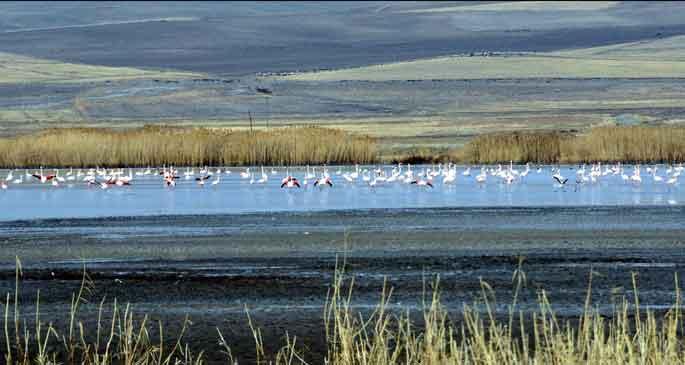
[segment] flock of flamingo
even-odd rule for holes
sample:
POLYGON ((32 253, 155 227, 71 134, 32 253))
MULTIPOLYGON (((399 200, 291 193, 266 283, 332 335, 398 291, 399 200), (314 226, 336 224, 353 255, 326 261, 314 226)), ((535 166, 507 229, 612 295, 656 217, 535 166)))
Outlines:
MULTIPOLYGON (((451 163, 425 166, 418 169, 409 165, 398 164, 391 167, 361 168, 356 164, 353 169, 340 167, 332 174, 328 166, 312 167, 306 166, 299 179, 291 172, 291 168, 285 167, 285 176, 281 178, 271 178, 279 173, 273 166, 269 172, 262 166, 259 173, 248 167, 239 173, 239 177, 250 184, 263 185, 276 180, 282 189, 297 189, 310 187, 329 188, 334 186, 334 178, 347 185, 360 183, 371 188, 383 185, 404 184, 430 189, 439 184, 447 186, 455 184, 459 176, 482 186, 489 181, 510 185, 523 182, 530 173, 543 174, 543 168, 539 166, 533 169, 529 162, 519 171, 511 161, 509 165, 481 166, 476 174, 477 167, 466 166, 460 167, 451 163)), ((196 172, 195 168, 188 167, 182 172, 172 166, 164 166, 156 169, 149 168, 133 173, 133 169, 115 169, 97 168, 69 170, 61 176, 59 169, 55 169, 50 173, 46 173, 42 167, 37 171, 20 173, 16 170, 10 170, 4 180, 0 182, 0 186, 4 191, 12 185, 18 185, 27 182, 37 182, 57 187, 64 185, 72 187, 79 183, 104 189, 117 186, 131 186, 135 179, 151 176, 160 176, 162 185, 172 189, 181 180, 192 181, 202 188, 206 184, 216 186, 220 184, 222 175, 229 175, 233 172, 227 168, 201 168, 196 172)), ((605 165, 596 163, 569 169, 575 173, 575 190, 585 184, 597 184, 613 176, 619 176, 624 183, 638 185, 643 182, 643 166, 624 167, 621 163, 605 165)), ((651 178, 654 184, 663 184, 670 187, 677 185, 684 167, 680 164, 661 166, 657 165, 645 166, 644 170, 651 178), (659 174, 662 168, 665 174, 659 174)), ((550 180, 556 188, 564 188, 570 178, 563 176, 561 167, 551 167, 550 180)))

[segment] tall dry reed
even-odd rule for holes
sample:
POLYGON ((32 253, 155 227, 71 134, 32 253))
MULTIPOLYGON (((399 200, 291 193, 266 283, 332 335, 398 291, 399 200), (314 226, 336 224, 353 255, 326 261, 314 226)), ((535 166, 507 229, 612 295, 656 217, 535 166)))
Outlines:
POLYGON ((473 163, 524 162, 547 163, 614 162, 666 162, 683 161, 685 157, 685 128, 674 126, 623 126, 619 127, 597 127, 579 135, 557 132, 525 132, 502 134, 489 134, 476 137, 466 145, 462 154, 465 160, 473 163))
POLYGON ((376 155, 375 141, 368 137, 353 135, 339 130, 314 127, 290 127, 273 129, 268 131, 234 131, 221 129, 156 127, 145 127, 119 131, 91 128, 73 128, 45 130, 34 134, 0 139, 0 166, 6 167, 71 166, 75 167, 98 166, 158 166, 163 164, 186 165, 279 165, 337 163, 366 163, 375 161, 376 155))
POLYGON ((469 161, 477 163, 486 163, 509 162, 509 161, 520 162, 552 163, 558 162, 561 151, 561 145, 563 140, 568 137, 556 132, 528 132, 520 133, 519 132, 504 134, 489 134, 476 137, 466 145, 464 155, 469 161))
MULTIPOLYGON (((376 141, 368 137, 350 134, 340 130, 315 127, 289 127, 255 131, 234 131, 221 129, 163 127, 146 127, 117 131, 108 129, 86 128, 51 129, 28 135, 0 139, 0 167, 16 168, 45 166, 58 167, 84 167, 97 166, 110 167, 176 165, 292 165, 334 163, 372 163, 381 160, 376 141)), ((685 128, 674 126, 627 126, 623 127, 598 127, 578 135, 560 132, 524 132, 487 134, 475 137, 460 149, 449 151, 442 149, 417 149, 395 156, 384 156, 387 162, 398 161, 415 163, 445 161, 480 163, 516 162, 553 163, 606 162, 669 162, 685 160, 685 128)))
POLYGON ((628 126, 624 127, 602 127, 594 128, 588 133, 580 135, 570 140, 562 141, 560 162, 607 161, 640 162, 664 162, 683 161, 685 157, 685 128, 674 126, 661 126, 657 127, 639 126, 628 126))

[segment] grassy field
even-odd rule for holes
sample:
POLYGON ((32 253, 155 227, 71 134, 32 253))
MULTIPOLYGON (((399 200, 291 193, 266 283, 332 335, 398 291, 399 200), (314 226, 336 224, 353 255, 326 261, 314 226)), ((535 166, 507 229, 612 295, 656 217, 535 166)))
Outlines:
MULTIPOLYGON (((285 76, 287 80, 318 81, 364 80, 370 81, 452 79, 504 79, 545 78, 680 78, 685 77, 685 49, 682 45, 682 36, 599 47, 595 47, 553 52, 508 54, 504 53, 487 56, 453 56, 377 65, 365 67, 306 73, 285 76)), ((478 6, 502 6, 498 4, 477 5, 478 6)), ((524 5, 516 2, 513 6, 524 5)))
POLYGON ((685 36, 674 36, 660 39, 625 43, 613 45, 570 50, 564 51, 552 52, 549 54, 565 57, 579 58, 608 59, 652 60, 685 61, 685 36))
POLYGON ((610 8, 618 4, 616 1, 599 1, 591 2, 569 1, 545 1, 541 2, 533 1, 520 1, 518 2, 508 2, 490 3, 473 5, 449 6, 421 9, 404 10, 400 12, 413 14, 432 13, 467 12, 476 11, 491 11, 495 12, 506 11, 548 11, 552 10, 559 11, 565 11, 602 10, 610 8))
MULTIPOLYGON (((630 124, 675 125, 684 123, 682 100, 685 90, 679 77, 685 77, 685 35, 637 42, 534 54, 457 57, 449 57, 278 77, 257 77, 257 83, 273 87, 275 93, 267 98, 256 92, 252 81, 204 78, 191 80, 192 73, 69 64, 0 53, 0 63, 8 72, 0 76, 0 136, 13 136, 55 127, 130 129, 148 125, 170 125, 181 127, 229 128, 237 132, 249 129, 248 111, 255 118, 257 131, 273 127, 315 125, 376 138, 380 160, 391 160, 404 156, 440 155, 462 147, 476 136, 495 132, 536 131, 567 131, 582 133, 595 127, 630 124)), ((530 6, 524 3, 508 4, 480 4, 475 7, 530 6)), ((583 4, 548 5, 574 8, 583 4)))
MULTIPOLYGON (((352 306, 354 281, 337 268, 322 312, 327 346, 326 363, 344 365, 440 364, 673 364, 685 361, 680 290, 676 276, 674 305, 664 314, 658 315, 650 310, 640 309, 635 274, 633 278, 634 298, 614 298, 613 312, 607 315, 599 312, 591 301, 592 279, 590 275, 586 300, 582 312, 573 323, 558 319, 544 290, 539 290, 539 308, 525 314, 518 305, 519 292, 528 284, 521 260, 512 276, 513 290, 511 302, 507 306, 508 318, 496 318, 494 290, 487 282, 480 281, 481 297, 463 307, 461 325, 454 324, 441 304, 439 277, 423 285, 426 289, 419 310, 424 320, 420 324, 410 318, 410 312, 392 311, 388 305, 392 296, 392 288, 384 286, 372 315, 363 316, 352 306)), ((85 327, 82 308, 88 301, 93 284, 85 271, 80 288, 72 297, 67 315, 69 322, 63 329, 54 325, 52 319, 44 317, 45 306, 50 311, 50 304, 41 304, 40 291, 36 298, 34 314, 27 318, 23 303, 18 303, 23 273, 18 259, 14 291, 8 292, 2 306, 2 326, 4 330, 1 342, 5 363, 15 365, 73 363, 89 365, 129 364, 150 365, 202 365, 205 352, 192 352, 183 336, 193 318, 179 319, 183 323, 180 335, 174 338, 163 338, 165 323, 137 314, 129 304, 100 300, 95 327, 85 327)), ((306 364, 307 352, 299 347, 298 339, 286 335, 280 351, 268 354, 259 329, 253 325, 248 313, 247 320, 253 333, 257 364, 306 364)), ((224 338, 218 323, 216 338, 228 364, 234 364, 240 361, 224 338)), ((55 298, 47 298, 46 302, 54 303, 55 298)))
POLYGON ((450 79, 511 79, 534 78, 685 78, 685 62, 623 59, 586 59, 540 54, 536 55, 509 56, 505 55, 487 57, 477 56, 471 57, 459 56, 438 58, 339 70, 297 74, 285 77, 290 80, 313 81, 366 80, 371 81, 450 79))
POLYGON ((16 84, 48 82, 53 83, 96 82, 137 79, 160 79, 197 77, 201 74, 186 72, 157 71, 123 67, 111 67, 60 62, 0 52, 0 84, 16 84))

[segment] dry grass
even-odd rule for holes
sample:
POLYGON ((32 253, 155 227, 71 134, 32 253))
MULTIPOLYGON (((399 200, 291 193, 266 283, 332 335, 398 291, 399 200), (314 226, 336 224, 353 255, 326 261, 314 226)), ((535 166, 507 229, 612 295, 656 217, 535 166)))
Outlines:
POLYGON ((635 126, 633 127, 601 127, 592 129, 589 133, 581 135, 571 140, 565 140, 561 147, 561 162, 592 161, 656 162, 664 162, 683 161, 685 157, 685 128, 674 126, 648 127, 635 126))
POLYGON ((0 165, 8 167, 63 166, 159 166, 163 164, 186 165, 279 165, 341 163, 369 163, 376 159, 375 141, 367 137, 352 135, 338 130, 314 127, 298 127, 278 128, 267 131, 235 131, 223 129, 148 127, 119 131, 91 128, 52 129, 29 135, 0 139, 0 165))
POLYGON ((560 133, 552 132, 534 132, 530 133, 521 133, 495 134, 479 136, 470 141, 465 148, 467 159, 474 162, 483 163, 509 162, 510 160, 521 162, 553 163, 559 161, 561 142, 563 137, 560 133))
POLYGON ((462 152, 464 160, 476 163, 519 162, 553 163, 604 162, 664 162, 683 161, 685 157, 685 128, 673 126, 650 127, 646 126, 627 126, 625 127, 598 127, 576 136, 567 133, 555 132, 533 132, 502 134, 494 134, 479 136, 470 141, 462 152))
POLYGON ((411 13, 415 14, 434 13, 470 12, 475 11, 507 12, 512 11, 567 11, 604 10, 613 7, 619 3, 615 1, 597 1, 591 2, 569 1, 519 1, 515 2, 504 2, 470 5, 448 6, 432 8, 398 11, 398 13, 411 13))
MULTIPOLYGON (((354 280, 348 280, 343 270, 337 270, 324 309, 324 324, 328 349, 325 363, 344 365, 437 364, 620 364, 680 364, 685 360, 680 292, 676 276, 675 289, 676 302, 662 318, 647 310, 641 312, 634 275, 634 297, 631 304, 625 297, 615 305, 612 315, 601 315, 591 304, 592 276, 582 314, 574 324, 558 319, 543 290, 538 295, 539 308, 533 313, 524 314, 518 307, 519 294, 527 283, 521 260, 512 275, 513 297, 508 309, 508 319, 498 320, 493 309, 495 299, 492 287, 481 281, 482 298, 472 305, 465 305, 462 311, 463 323, 455 326, 441 303, 438 278, 434 281, 432 295, 424 295, 421 326, 411 320, 408 313, 396 314, 388 309, 393 290, 384 286, 376 310, 367 317, 361 316, 352 305, 354 280)), ((2 348, 5 363, 18 365, 77 364, 87 365, 134 364, 140 365, 203 364, 203 352, 191 353, 188 344, 183 341, 183 334, 189 322, 186 317, 180 336, 165 344, 162 322, 152 324, 146 315, 135 320, 129 305, 119 306, 115 301, 110 313, 102 313, 110 308, 100 301, 96 328, 86 328, 80 316, 80 308, 92 284, 84 272, 80 290, 72 296, 67 328, 57 328, 41 319, 39 292, 37 298, 34 326, 30 329, 20 309, 19 294, 22 273, 21 264, 17 261, 15 293, 8 293, 4 305, 2 348), (153 328, 158 329, 159 336, 151 336, 153 328), (103 316, 112 320, 105 323, 103 316)), ((258 364, 305 364, 306 354, 299 352, 296 338, 286 337, 286 344, 275 354, 266 354, 260 331, 252 325, 248 314, 247 318, 255 340, 255 353, 258 364)), ((220 330, 217 337, 224 350, 228 364, 238 363, 220 330)))
POLYGON ((159 166, 164 164, 185 165, 293 165, 335 163, 340 164, 386 162, 409 162, 413 163, 446 161, 478 163, 518 162, 551 163, 610 162, 672 162, 685 160, 685 126, 645 126, 597 127, 578 135, 567 132, 539 131, 499 133, 476 136, 459 149, 421 147, 387 150, 377 147, 376 139, 335 129, 316 127, 287 127, 253 131, 224 129, 157 127, 148 126, 119 131, 93 128, 75 128, 53 129, 22 136, 0 139, 0 166, 12 168, 34 167, 159 166))
POLYGON ((491 57, 481 57, 451 56, 336 70, 303 73, 279 77, 288 80, 321 82, 350 81, 373 81, 378 82, 404 80, 454 80, 497 79, 556 78, 678 78, 685 77, 685 62, 653 59, 629 59, 574 58, 541 53, 533 55, 503 55, 491 57))
MULTIPOLYGON (((558 78, 679 78, 685 76, 685 52, 681 35, 663 38, 624 43, 606 46, 536 53, 502 54, 486 57, 446 56, 352 68, 301 73, 277 77, 290 80, 313 81, 366 80, 371 81, 414 80, 491 79, 558 78)), ((481 11, 518 10, 526 8, 535 8, 556 7, 569 9, 586 6, 587 4, 566 2, 565 6, 559 7, 557 1, 546 4, 535 2, 513 2, 503 3, 421 9, 406 11, 414 13, 456 12, 477 10, 481 11)), ((611 7, 612 3, 591 2, 590 7, 611 7)))
POLYGON ((70 82, 94 82, 110 80, 153 79, 174 79, 196 77, 201 77, 202 74, 186 72, 160 71, 145 70, 127 67, 113 67, 67 63, 51 60, 41 59, 13 54, 0 52, 0 67, 3 71, 0 77, 0 84, 30 83, 43 82, 59 83, 70 82))

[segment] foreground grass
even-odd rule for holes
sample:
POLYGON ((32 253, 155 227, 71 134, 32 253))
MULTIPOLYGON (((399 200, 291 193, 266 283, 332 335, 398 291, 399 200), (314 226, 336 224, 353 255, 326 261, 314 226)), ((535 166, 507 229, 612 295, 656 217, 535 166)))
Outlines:
POLYGON ((234 131, 222 129, 155 127, 144 127, 121 131, 91 128, 77 128, 51 129, 29 135, 0 139, 0 166, 10 167, 65 166, 83 167, 102 166, 160 166, 164 164, 185 165, 279 165, 372 162, 376 159, 375 142, 372 138, 352 135, 338 130, 313 127, 296 127, 272 129, 268 131, 234 131))
MULTIPOLYGON (((512 277, 514 292, 507 319, 499 320, 495 318, 493 292, 487 283, 481 282, 482 300, 474 305, 465 305, 462 312, 464 320, 459 326, 452 323, 441 304, 438 279, 433 283, 434 291, 427 299, 424 295, 423 322, 420 326, 411 320, 408 314, 394 314, 387 308, 393 289, 384 288, 374 312, 368 317, 360 316, 352 305, 354 281, 347 279, 343 270, 337 270, 324 309, 324 324, 328 349, 324 363, 351 365, 420 364, 674 364, 685 361, 680 292, 676 276, 676 301, 671 309, 660 319, 651 311, 640 311, 637 293, 631 306, 626 299, 616 306, 611 316, 600 315, 590 302, 591 278, 583 313, 575 325, 557 318, 543 290, 539 295, 539 308, 531 315, 522 313, 517 306, 519 293, 527 281, 520 262, 512 277)), ((96 328, 85 328, 79 311, 91 284, 85 272, 80 290, 72 296, 68 328, 56 328, 40 316, 40 292, 36 304, 35 325, 30 329, 21 315, 19 299, 21 264, 17 259, 16 284, 14 293, 8 293, 4 305, 2 344, 5 363, 22 365, 37 364, 76 364, 93 365, 122 364, 156 365, 183 364, 204 364, 204 352, 192 353, 182 336, 189 322, 185 321, 180 336, 168 345, 164 341, 162 323, 151 324, 147 316, 135 317, 129 305, 120 307, 115 300, 108 324, 103 320, 104 300, 100 302, 96 328), (155 338, 150 334, 155 327, 160 335, 155 338)), ((257 363, 289 364, 306 364, 306 353, 300 353, 297 340, 286 335, 285 345, 275 354, 266 354, 260 331, 253 325, 247 316, 255 339, 255 354, 257 363)), ((239 362, 219 330, 217 336, 228 364, 239 362)))

